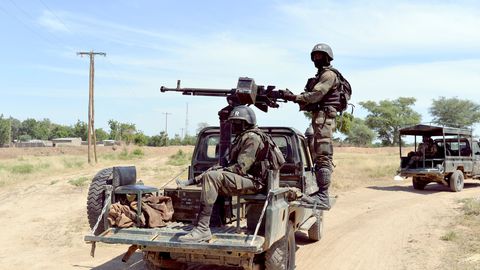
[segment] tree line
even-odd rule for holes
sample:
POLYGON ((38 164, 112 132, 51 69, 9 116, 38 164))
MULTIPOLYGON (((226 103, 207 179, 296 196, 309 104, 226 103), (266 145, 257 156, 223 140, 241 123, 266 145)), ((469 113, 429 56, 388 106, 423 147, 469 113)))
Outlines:
MULTIPOLYGON (((62 125, 53 123, 48 119, 38 120, 31 118, 21 121, 12 117, 7 118, 0 114, 0 146, 6 144, 13 142, 22 142, 34 139, 43 140, 49 140, 57 138, 78 137, 85 141, 87 140, 88 125, 84 122, 79 120, 73 125, 62 125)), ((129 123, 124 123, 114 120, 108 120, 109 131, 99 128, 95 130, 97 141, 110 140, 121 141, 128 144, 135 144, 141 146, 190 145, 193 145, 196 141, 196 136, 184 136, 183 138, 177 134, 171 139, 165 132, 160 132, 160 134, 152 136, 147 136, 141 131, 137 129, 135 124, 129 123)))
MULTIPOLYGON (((374 140, 378 140, 380 146, 394 146, 399 144, 399 130, 403 127, 421 123, 422 118, 420 114, 414 111, 412 107, 417 100, 413 97, 400 97, 394 100, 368 101, 363 101, 358 104, 369 112, 364 119, 355 117, 350 113, 346 112, 337 117, 337 131, 345 136, 344 142, 357 146, 371 146, 374 140)), ((37 139, 48 140, 56 138, 73 137, 79 137, 83 140, 87 140, 87 124, 79 120, 73 125, 69 126, 52 123, 48 118, 39 121, 30 118, 23 121, 10 117, 6 118, 0 115, 0 146, 15 141, 27 141, 31 139, 37 139)), ((100 141, 108 139, 141 145, 155 146, 176 145, 194 145, 197 136, 188 136, 182 137, 177 134, 171 139, 165 132, 152 136, 148 136, 136 128, 136 124, 124 123, 114 120, 109 120, 108 125, 110 129, 108 132, 100 128, 96 130, 96 140, 100 141)), ((443 126, 466 128, 480 121, 480 105, 468 100, 441 97, 433 100, 428 112, 432 115, 432 123, 443 126)), ((199 123, 197 132, 204 127, 209 125, 206 123, 199 123)), ((310 114, 306 112, 306 116, 311 118, 310 114)))
MULTIPOLYGON (((412 108, 416 101, 415 97, 400 97, 394 100, 368 101, 359 102, 359 105, 368 111, 367 115, 364 119, 355 117, 351 114, 347 112, 342 115, 337 117, 337 131, 345 135, 344 142, 357 146, 371 146, 373 141, 378 139, 380 146, 396 146, 399 142, 399 130, 404 127, 421 123, 422 119, 421 115, 412 108)), ((432 104, 429 108, 429 112, 432 117, 432 124, 443 126, 463 128, 469 128, 474 124, 480 122, 480 106, 470 100, 464 100, 456 97, 452 98, 440 97, 437 99, 433 99, 432 104)))

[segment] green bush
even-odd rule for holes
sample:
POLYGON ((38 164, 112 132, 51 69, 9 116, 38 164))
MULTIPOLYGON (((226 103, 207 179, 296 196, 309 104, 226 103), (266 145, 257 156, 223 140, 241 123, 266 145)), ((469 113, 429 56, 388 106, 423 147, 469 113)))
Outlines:
POLYGON ((457 234, 453 231, 450 231, 448 232, 440 238, 441 240, 446 241, 452 241, 456 239, 457 238, 457 234))
POLYGON ((132 155, 136 157, 143 157, 144 155, 144 151, 140 148, 136 148, 138 149, 133 150, 132 155))
POLYGON ((190 161, 190 156, 188 155, 180 149, 180 150, 177 151, 177 153, 169 157, 167 164, 176 166, 180 166, 188 164, 190 161))
POLYGON ((85 162, 81 160, 77 159, 68 159, 64 158, 63 161, 64 167, 67 168, 82 168, 85 162))
POLYGON ((460 202, 463 202, 464 203, 462 209, 465 215, 470 216, 479 216, 480 214, 480 199, 476 199, 468 198, 470 199, 465 199, 460 202))
POLYGON ((144 153, 142 149, 141 148, 137 148, 135 149, 131 152, 128 151, 127 148, 123 148, 121 152, 118 155, 118 159, 124 160, 128 160, 138 158, 140 158, 144 156, 144 153))
POLYGON ((15 165, 11 167, 10 168, 10 172, 16 174, 29 174, 33 172, 34 170, 34 166, 31 164, 26 163, 28 164, 23 164, 15 165))
POLYGON ((69 180, 68 183, 77 187, 81 187, 86 186, 87 182, 88 182, 88 178, 86 177, 80 177, 78 178, 69 180))

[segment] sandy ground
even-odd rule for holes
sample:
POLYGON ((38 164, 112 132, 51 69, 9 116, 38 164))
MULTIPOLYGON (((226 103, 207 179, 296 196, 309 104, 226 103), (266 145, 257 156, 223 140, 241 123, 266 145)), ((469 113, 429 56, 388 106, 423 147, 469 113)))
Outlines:
MULTIPOLYGON (((297 269, 442 269, 442 259, 447 243, 440 240, 457 214, 458 200, 462 198, 478 197, 480 193, 480 181, 467 181, 465 189, 459 193, 449 192, 447 188, 434 184, 428 185, 426 191, 414 191, 409 181, 393 182, 386 184, 355 189, 351 191, 339 193, 336 205, 325 217, 324 237, 317 243, 310 242, 304 232, 297 232, 297 269)), ((95 259, 89 256, 90 246, 83 242, 83 237, 89 230, 86 215, 86 204, 87 187, 79 188, 68 184, 66 180, 76 176, 76 172, 39 179, 34 182, 21 183, 0 189, 0 220, 2 224, 0 256, 1 269, 144 269, 140 253, 136 253, 127 264, 120 262, 121 257, 128 246, 97 244, 95 259)), ((164 163, 165 155, 140 161, 139 167, 164 163)), ((83 170, 77 175, 84 175, 86 170, 92 175, 102 167, 93 166, 83 170)), ((149 185, 148 176, 144 181, 149 185)))

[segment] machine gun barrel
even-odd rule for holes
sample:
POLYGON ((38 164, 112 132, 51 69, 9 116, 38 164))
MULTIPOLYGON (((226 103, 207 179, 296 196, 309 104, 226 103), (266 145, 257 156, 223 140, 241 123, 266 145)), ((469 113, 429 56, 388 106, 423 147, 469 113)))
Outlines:
POLYGON ((217 96, 224 97, 229 96, 229 95, 234 93, 236 89, 221 89, 199 88, 181 88, 180 85, 180 80, 178 80, 177 83, 177 87, 175 88, 170 88, 163 86, 161 86, 160 91, 163 92, 171 91, 176 92, 182 92, 183 95, 204 96, 217 96))

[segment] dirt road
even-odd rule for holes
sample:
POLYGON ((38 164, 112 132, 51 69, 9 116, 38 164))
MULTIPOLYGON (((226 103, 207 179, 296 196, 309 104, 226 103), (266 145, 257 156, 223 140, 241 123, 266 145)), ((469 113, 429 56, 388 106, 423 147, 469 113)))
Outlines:
MULTIPOLYGON (((474 197, 480 195, 480 185, 476 182, 467 182, 465 190, 459 193, 449 192, 446 188, 436 185, 428 186, 426 191, 414 191, 409 183, 393 183, 389 186, 373 186, 339 194, 338 200, 333 210, 326 214, 325 237, 315 244, 308 241, 306 235, 301 232, 297 232, 297 269, 344 269, 442 269, 442 252, 447 244, 439 239, 446 231, 452 217, 456 215, 457 200, 461 198, 474 197)), ((23 190, 19 187, 13 190, 0 192, 0 214, 3 226, 0 241, 4 243, 0 253, 0 261, 3 269, 144 269, 140 254, 136 254, 127 265, 120 262, 121 254, 127 250, 125 246, 98 245, 95 259, 89 257, 89 246, 83 243, 82 235, 88 231, 85 216, 85 190, 80 189, 72 193, 72 187, 65 185, 53 185, 37 184, 23 190), (12 198, 21 198, 20 202, 12 198)))
POLYGON ((355 190, 340 195, 334 209, 326 215, 325 237, 321 241, 312 244, 298 236, 297 243, 300 247, 297 253, 297 269, 325 269, 443 269, 442 260, 447 243, 440 239, 448 230, 454 216, 458 214, 458 200, 462 198, 476 197, 480 196, 480 185, 477 181, 466 183, 465 189, 459 193, 449 192, 447 188, 436 184, 431 184, 423 191, 414 191, 409 182, 387 186, 374 186, 355 190))

